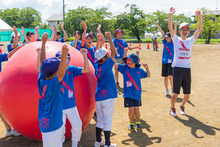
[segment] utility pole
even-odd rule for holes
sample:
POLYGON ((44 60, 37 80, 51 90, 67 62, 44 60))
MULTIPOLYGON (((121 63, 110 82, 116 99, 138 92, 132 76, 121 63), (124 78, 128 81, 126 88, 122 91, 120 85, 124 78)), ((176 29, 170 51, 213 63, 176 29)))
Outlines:
POLYGON ((63 1, 63 23, 65 20, 65 7, 64 0, 63 1))

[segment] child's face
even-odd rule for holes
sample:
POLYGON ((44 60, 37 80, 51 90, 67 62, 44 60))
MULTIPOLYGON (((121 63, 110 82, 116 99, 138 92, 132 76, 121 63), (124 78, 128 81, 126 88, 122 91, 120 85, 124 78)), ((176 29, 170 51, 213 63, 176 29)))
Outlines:
POLYGON ((168 41, 166 42, 172 42, 172 39, 169 37, 164 38, 168 41))
POLYGON ((56 40, 59 40, 61 37, 61 35, 57 35, 56 38, 56 40))
POLYGON ((135 68, 135 63, 129 58, 127 58, 126 63, 128 66, 128 67, 133 68, 135 68))
MULTIPOLYGON (((18 41, 17 39, 18 43, 20 40, 20 36, 18 36, 18 41)), ((15 37, 11 37, 13 38, 13 43, 15 41, 15 37)))
MULTIPOLYGON (((67 61, 66 67, 68 67, 70 62, 70 58, 67 58, 67 59, 66 63, 67 61)), ((60 58, 57 59, 61 60, 61 56, 60 58)))
POLYGON ((189 36, 190 30, 187 26, 184 27, 182 27, 179 31, 180 34, 182 38, 187 38, 188 34, 189 36))
POLYGON ((90 48, 92 44, 92 39, 89 35, 85 40, 85 46, 88 48, 90 48))
POLYGON ((120 40, 122 38, 122 34, 121 31, 116 33, 116 38, 120 40))

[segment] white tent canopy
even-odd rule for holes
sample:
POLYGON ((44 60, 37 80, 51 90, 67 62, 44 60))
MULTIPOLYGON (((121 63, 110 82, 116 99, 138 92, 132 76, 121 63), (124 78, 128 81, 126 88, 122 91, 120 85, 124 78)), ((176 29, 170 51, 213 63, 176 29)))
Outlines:
POLYGON ((3 31, 12 31, 14 29, 10 26, 5 22, 1 19, 0 20, 0 32, 3 31))

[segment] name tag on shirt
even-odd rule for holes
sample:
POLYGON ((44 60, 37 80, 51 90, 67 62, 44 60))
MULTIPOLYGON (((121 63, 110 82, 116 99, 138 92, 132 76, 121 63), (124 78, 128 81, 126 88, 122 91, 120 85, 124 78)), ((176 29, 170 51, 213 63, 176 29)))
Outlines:
POLYGON ((126 81, 127 88, 128 87, 132 87, 132 82, 130 81, 126 81))
POLYGON ((73 90, 68 90, 68 97, 71 98, 73 97, 73 90))
POLYGON ((119 53, 115 54, 118 56, 116 57, 120 57, 120 54, 119 53))
POLYGON ((168 63, 172 63, 172 59, 168 59, 168 63))

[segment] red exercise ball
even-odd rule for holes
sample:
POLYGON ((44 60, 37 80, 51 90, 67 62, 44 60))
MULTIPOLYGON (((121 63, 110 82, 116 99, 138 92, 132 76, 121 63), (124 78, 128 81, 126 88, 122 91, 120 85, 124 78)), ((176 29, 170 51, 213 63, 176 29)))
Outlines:
MULTIPOLYGON (((38 108, 39 94, 38 90, 37 81, 39 73, 37 71, 37 54, 36 49, 41 47, 41 42, 34 42, 26 45, 16 52, 9 60, 0 74, 0 110, 3 115, 8 122, 13 128, 24 136, 36 140, 42 140, 42 136, 39 128, 38 117, 38 108)), ((95 97, 96 81, 94 69, 91 63, 89 63, 90 72, 74 78, 74 84, 76 103, 79 114, 82 121, 82 127, 83 131, 88 125, 94 113, 95 109, 95 97)), ((84 63, 83 57, 79 51, 69 45, 70 51, 71 58, 70 65, 74 65, 76 66, 83 67, 84 63)), ((63 43, 47 41, 46 46, 46 58, 55 56, 56 52, 62 49, 63 43)), ((67 122, 66 127, 66 138, 71 138, 71 126, 68 120, 67 122)))

